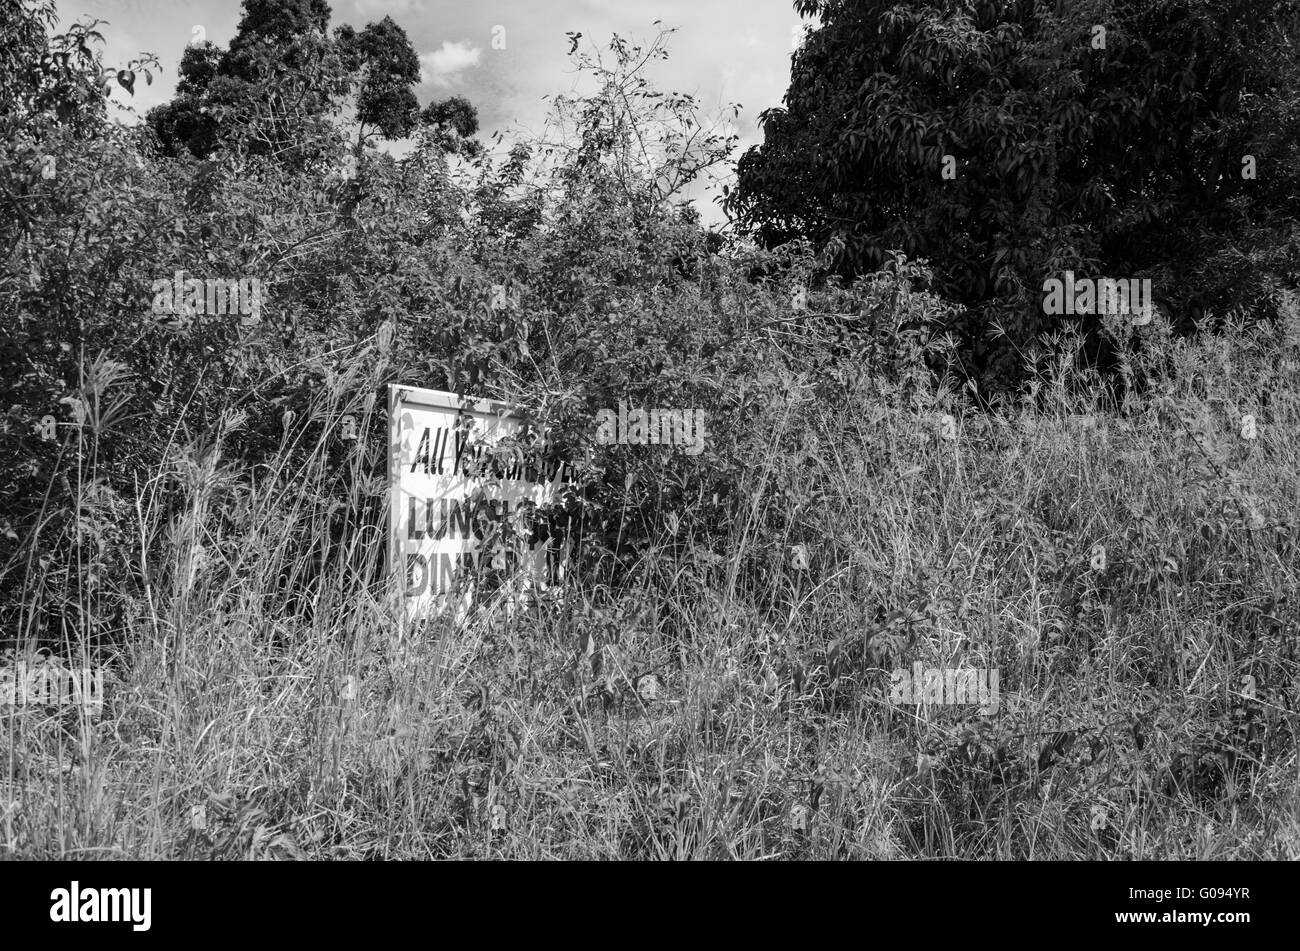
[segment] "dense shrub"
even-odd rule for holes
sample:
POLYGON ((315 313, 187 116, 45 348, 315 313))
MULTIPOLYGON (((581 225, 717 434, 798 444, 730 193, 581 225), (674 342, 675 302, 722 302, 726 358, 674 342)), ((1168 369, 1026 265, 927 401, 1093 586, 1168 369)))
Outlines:
MULTIPOLYGON (((113 672, 104 710, 76 718, 36 708, 0 713, 9 751, 0 780, 15 795, 1 852, 33 857, 104 848, 135 856, 995 857, 1294 857, 1296 552, 1294 427, 1300 318, 1293 293, 1277 293, 1278 328, 1230 318, 1188 341, 1166 320, 1105 325, 1121 377, 1145 381, 1116 406, 1096 375, 1078 372, 1079 335, 1042 339, 1023 353, 1027 387, 998 400, 971 382, 932 268, 899 254, 854 279, 825 278, 827 258, 805 241, 762 249, 706 232, 680 202, 680 185, 724 159, 731 141, 702 131, 690 97, 658 97, 635 65, 663 53, 662 37, 642 49, 616 39, 608 63, 578 55, 595 88, 556 104, 556 131, 497 158, 474 146, 468 105, 434 108, 404 159, 350 146, 327 123, 300 164, 247 148, 237 121, 204 159, 101 120, 102 73, 92 55, 79 78, 37 70, 0 165, 7 202, 0 353, 6 411, 0 431, 0 596, 7 657, 102 663, 113 672), (495 397, 529 406, 533 430, 522 451, 563 455, 574 467, 572 490, 546 519, 578 544, 560 598, 529 614, 487 598, 465 623, 405 624, 385 572, 386 386, 395 382, 495 397), (1003 680, 999 710, 889 703, 890 674, 913 664, 997 668, 1003 680), (596 414, 620 405, 704 410, 708 435, 701 453, 597 442, 596 414), (159 308, 156 282, 183 277, 260 280, 259 319, 159 308)), ((7 29, 39 64, 48 40, 32 19, 7 29)))

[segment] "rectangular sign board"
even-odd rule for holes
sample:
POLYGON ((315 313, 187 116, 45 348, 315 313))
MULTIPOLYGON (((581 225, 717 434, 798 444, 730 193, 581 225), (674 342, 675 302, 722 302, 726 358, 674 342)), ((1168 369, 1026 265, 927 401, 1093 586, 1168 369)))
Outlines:
POLYGON ((390 565, 401 589, 408 619, 427 617, 450 606, 462 617, 473 599, 473 586, 467 576, 486 566, 513 580, 512 593, 528 598, 558 585, 562 579, 566 552, 532 528, 529 511, 556 499, 566 476, 563 466, 550 466, 546 472, 525 464, 519 453, 512 457, 491 450, 503 438, 518 434, 525 423, 518 407, 493 401, 467 399, 453 393, 391 384, 389 390, 390 565), (501 543, 503 522, 512 527, 514 542, 501 543), (448 595, 460 590, 454 606, 448 595))

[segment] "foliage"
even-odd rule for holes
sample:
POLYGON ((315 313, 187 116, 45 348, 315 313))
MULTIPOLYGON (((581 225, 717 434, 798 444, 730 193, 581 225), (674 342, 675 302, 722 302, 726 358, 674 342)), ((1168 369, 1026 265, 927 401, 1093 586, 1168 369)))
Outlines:
MULTIPOLYGON (((591 85, 559 100, 548 132, 497 155, 473 143, 477 117, 463 99, 429 105, 400 160, 372 146, 404 114, 402 54, 388 73, 356 37, 327 39, 324 4, 251 2, 231 51, 192 50, 186 98, 239 94, 216 124, 206 158, 102 119, 104 79, 89 32, 49 37, 37 3, 2 29, 17 68, 2 117, 19 131, 0 154, 5 203, 0 281, 0 612, 7 660, 104 666, 111 672, 104 709, 77 717, 39 707, 0 712, 8 743, 0 779, 14 793, 0 852, 34 858, 93 848, 137 856, 238 857, 1030 857, 1294 856, 1295 617, 1294 431, 1300 325, 1294 294, 1277 293, 1285 334, 1231 320, 1198 341, 1179 340, 1168 322, 1106 326, 1123 376, 1148 381, 1112 416, 1076 363, 1079 335, 1061 335, 1028 354, 1026 391, 990 414, 964 408, 962 351, 939 269, 896 253, 868 273, 824 276, 828 256, 810 240, 764 249, 706 231, 680 201, 687 182, 723 166, 731 145, 684 95, 657 93, 647 74, 665 39, 572 53, 591 85), (523 615, 487 598, 466 624, 403 622, 385 564, 387 438, 382 397, 389 382, 428 386, 527 404, 535 418, 523 451, 564 455, 576 470, 571 493, 544 517, 578 544, 562 599, 523 615), (1002 670, 1002 712, 888 704, 890 669, 955 659, 1002 670), (594 417, 620 405, 704 410, 704 451, 598 443, 594 417), (261 281, 259 315, 185 311, 154 288, 176 276, 261 281), (338 79, 374 91, 352 137, 334 108, 338 79), (280 79, 316 102, 299 112, 267 108, 280 79), (275 47, 293 67, 268 80, 263 59, 275 47)), ((385 26, 370 36, 391 53, 401 38, 385 26)))
POLYGON ((895 249, 934 262, 940 292, 968 308, 960 322, 967 373, 1004 384, 1019 379, 1020 352, 1048 325, 1042 306, 1042 282, 1069 269, 1081 275, 1151 278, 1158 307, 1189 327, 1206 314, 1243 306, 1267 313, 1274 288, 1296 274, 1297 168, 1297 60, 1291 52, 1300 33, 1300 7, 1291 0, 1090 0, 1065 6, 1036 0, 896 4, 891 1, 799 0, 797 11, 819 21, 794 57, 786 106, 763 113, 765 141, 742 157, 728 206, 765 247, 806 236, 840 274, 870 273, 895 249), (1244 175, 1246 155, 1253 156, 1258 178, 1244 175))
MULTIPOLYGON (((248 0, 235 37, 225 51, 206 41, 187 47, 182 57, 177 94, 172 101, 150 111, 148 118, 165 154, 174 156, 184 150, 206 159, 219 149, 248 151, 302 167, 329 155, 317 148, 330 139, 331 120, 351 102, 352 119, 357 127, 357 148, 375 134, 389 141, 408 137, 423 117, 412 87, 420 79, 419 61, 404 30, 388 16, 358 32, 349 25, 339 27, 331 38, 327 34, 330 10, 324 0, 248 0)), ((467 104, 459 99, 442 106, 463 111, 467 104)))

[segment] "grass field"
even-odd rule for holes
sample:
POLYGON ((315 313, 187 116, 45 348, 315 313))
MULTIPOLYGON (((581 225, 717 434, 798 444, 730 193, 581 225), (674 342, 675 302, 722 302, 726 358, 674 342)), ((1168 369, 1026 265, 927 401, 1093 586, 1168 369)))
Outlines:
POLYGON ((950 422, 926 408, 861 394, 835 409, 796 395, 757 423, 756 444, 787 447, 747 468, 726 534, 707 544, 690 530, 708 518, 707 505, 684 506, 617 589, 573 579, 559 604, 521 615, 486 606, 461 627, 435 622, 404 631, 391 593, 371 580, 383 545, 378 527, 318 533, 302 487, 326 478, 324 445, 306 466, 257 477, 220 455, 224 432, 139 489, 133 516, 141 551, 164 551, 170 564, 141 566, 145 594, 129 593, 101 711, 26 706, 0 712, 7 756, 0 763, 0 854, 7 857, 258 858, 1300 858, 1296 686, 1300 374, 1293 338, 1228 327, 1195 343, 1165 341, 1157 355, 1163 373, 1114 413, 1075 388, 1044 383, 1022 405, 996 413, 957 412, 950 422), (999 671, 997 707, 890 702, 890 673, 922 666, 999 671), (158 512, 160 485, 182 480, 187 505, 158 512), (315 580, 287 611, 294 576, 315 580))

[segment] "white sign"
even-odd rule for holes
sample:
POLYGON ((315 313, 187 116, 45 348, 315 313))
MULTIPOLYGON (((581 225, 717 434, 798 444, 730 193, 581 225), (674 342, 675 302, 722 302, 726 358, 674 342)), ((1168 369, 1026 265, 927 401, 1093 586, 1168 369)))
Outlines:
POLYGON ((543 472, 517 454, 493 450, 503 438, 519 434, 525 423, 518 407, 487 400, 471 401, 452 393, 390 384, 389 401, 390 443, 390 562, 402 592, 408 618, 426 617, 446 607, 459 579, 459 612, 466 610, 473 599, 473 576, 486 569, 515 582, 513 591, 534 594, 561 582, 566 552, 547 540, 531 518, 532 509, 555 500, 567 474, 562 465, 551 465, 543 472))

